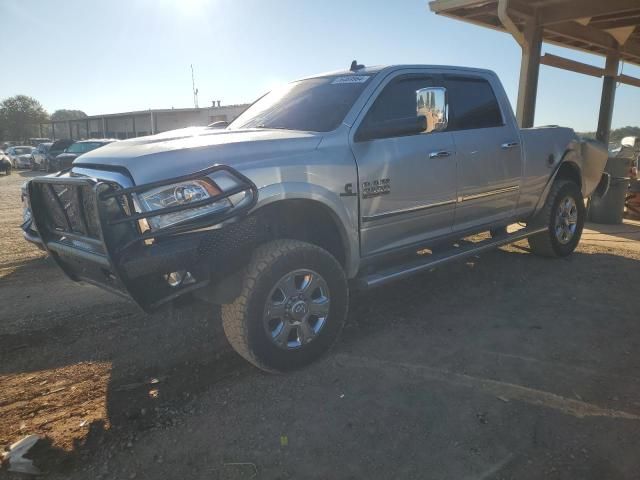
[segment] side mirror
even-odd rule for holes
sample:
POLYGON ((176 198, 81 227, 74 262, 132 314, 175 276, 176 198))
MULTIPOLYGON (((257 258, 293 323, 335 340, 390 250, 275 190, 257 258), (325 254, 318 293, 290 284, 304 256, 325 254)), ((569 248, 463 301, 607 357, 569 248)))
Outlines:
POLYGON ((448 109, 446 88, 442 87, 428 87, 416 91, 416 107, 417 115, 426 117, 426 127, 425 131, 428 133, 446 130, 448 123, 448 109))
POLYGON ((427 118, 421 115, 391 120, 367 126, 359 131, 355 141, 364 141, 379 138, 385 138, 402 136, 418 134, 424 132, 427 126, 427 118))

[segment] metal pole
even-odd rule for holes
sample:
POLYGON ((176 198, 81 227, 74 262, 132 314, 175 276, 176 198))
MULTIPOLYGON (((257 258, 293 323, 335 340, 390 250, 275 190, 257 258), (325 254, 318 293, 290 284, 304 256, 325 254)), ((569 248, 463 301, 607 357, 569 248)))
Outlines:
POLYGON ((516 113, 517 119, 521 128, 529 128, 533 126, 535 119, 535 113, 537 94, 543 29, 537 23, 533 18, 526 21, 524 32, 524 43, 522 46, 522 54, 518 98, 516 113))
POLYGON ((615 100, 616 86, 616 78, 619 66, 619 55, 610 55, 606 57, 605 74, 603 78, 603 83, 598 123, 596 138, 603 143, 608 144, 610 135, 613 112, 615 100))
POLYGON ((106 138, 106 130, 107 128, 106 123, 106 119, 104 116, 102 119, 102 137, 105 138, 106 138))
POLYGON ((51 122, 52 138, 52 140, 56 141, 55 140, 55 122, 51 122))
POLYGON ((135 137, 137 137, 137 132, 136 127, 135 116, 133 116, 131 117, 132 121, 133 135, 135 137))
POLYGON ((67 123, 69 135, 69 137, 72 141, 73 138, 72 125, 71 121, 68 121, 67 123))

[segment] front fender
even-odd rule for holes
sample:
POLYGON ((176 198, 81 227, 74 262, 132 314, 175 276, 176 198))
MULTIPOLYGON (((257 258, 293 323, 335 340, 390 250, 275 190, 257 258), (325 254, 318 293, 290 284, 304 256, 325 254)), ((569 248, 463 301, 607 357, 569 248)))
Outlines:
POLYGON ((258 189, 258 201, 253 210, 255 211, 270 204, 280 201, 293 199, 310 200, 315 201, 327 207, 333 216, 342 238, 342 242, 345 247, 346 271, 347 278, 355 277, 359 267, 359 244, 357 210, 357 196, 343 197, 319 185, 302 182, 283 182, 263 186, 258 189))

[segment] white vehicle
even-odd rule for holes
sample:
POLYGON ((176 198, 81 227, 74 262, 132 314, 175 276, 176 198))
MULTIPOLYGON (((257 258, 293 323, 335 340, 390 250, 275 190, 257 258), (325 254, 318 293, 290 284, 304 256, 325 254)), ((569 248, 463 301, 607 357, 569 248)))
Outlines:
POLYGON ((10 147, 6 150, 6 153, 9 157, 13 168, 19 169, 21 168, 25 169, 27 168, 31 168, 32 153, 35 147, 29 146, 14 146, 10 147))

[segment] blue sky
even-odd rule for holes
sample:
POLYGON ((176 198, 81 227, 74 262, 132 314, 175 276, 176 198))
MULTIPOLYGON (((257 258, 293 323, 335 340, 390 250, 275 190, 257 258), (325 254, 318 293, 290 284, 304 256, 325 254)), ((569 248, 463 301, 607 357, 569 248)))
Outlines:
MULTIPOLYGON (((120 0, 98 1, 76 0, 0 0, 0 16, 2 20, 0 98, 20 93, 36 97, 49 112, 62 108, 80 109, 92 114, 159 108, 192 106, 190 63, 194 64, 201 107, 218 98, 226 104, 249 102, 275 85, 304 75, 347 67, 354 57, 366 64, 418 63, 475 66, 497 71, 513 103, 516 98, 521 51, 513 39, 506 34, 439 17, 429 12, 426 0, 120 0)), ((602 80, 542 66, 536 124, 562 124, 584 131, 595 130, 602 80)), ((640 89, 623 85, 618 88, 613 126, 640 125, 640 89)), ((600 66, 604 65, 603 58, 546 45, 542 50, 600 66)), ((623 72, 640 77, 640 68, 625 65, 623 72)))

